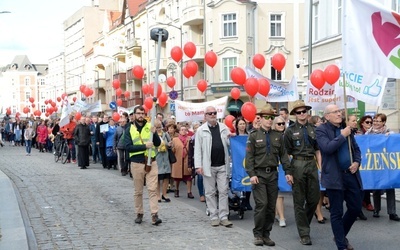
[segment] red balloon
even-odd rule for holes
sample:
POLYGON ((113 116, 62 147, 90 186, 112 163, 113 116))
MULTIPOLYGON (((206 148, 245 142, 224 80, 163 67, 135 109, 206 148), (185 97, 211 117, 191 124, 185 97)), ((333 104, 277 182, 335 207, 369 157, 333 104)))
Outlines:
POLYGON ((182 58, 183 56, 183 52, 181 48, 177 46, 175 46, 171 49, 171 53, 170 53, 173 60, 178 63, 182 58))
POLYGON ((91 95, 91 89, 88 87, 87 87, 84 92, 84 94, 87 98, 88 97, 91 95))
POLYGON ((58 107, 56 106, 57 107, 53 107, 54 112, 57 112, 58 111, 58 107))
POLYGON ((170 88, 174 88, 174 87, 176 83, 176 79, 172 76, 168 77, 166 80, 167 84, 170 88))
POLYGON ((197 88, 202 92, 206 91, 208 83, 207 85, 207 82, 203 79, 202 79, 198 81, 197 84, 197 88))
MULTIPOLYGON (((154 85, 155 83, 154 82, 150 84, 149 87, 149 94, 153 96, 154 96, 154 85)), ((162 92, 162 86, 159 84, 157 84, 157 97, 158 99, 161 94, 162 92)))
POLYGON ((253 103, 249 102, 247 102, 243 104, 241 108, 241 113, 244 118, 248 121, 250 122, 254 121, 254 120, 256 116, 256 111, 257 111, 256 107, 253 103))
POLYGON ((144 70, 141 66, 137 65, 133 67, 132 71, 135 78, 142 79, 144 75, 144 70))
POLYGON ((326 67, 323 73, 323 76, 326 82, 331 85, 335 84, 339 79, 340 77, 340 70, 337 65, 331 64, 326 67))
POLYGON ((55 102, 51 102, 51 106, 54 107, 56 106, 56 103, 55 102))
POLYGON ((119 87, 117 90, 116 88, 116 96, 119 97, 122 95, 122 91, 119 87))
POLYGON ((195 61, 191 60, 187 62, 186 67, 187 70, 190 75, 190 76, 194 77, 196 74, 198 70, 198 65, 195 61))
POLYGON ((61 95, 61 99, 64 100, 67 95, 68 94, 64 93, 61 95))
POLYGON ((325 82, 323 71, 319 69, 316 69, 311 73, 310 80, 314 87, 318 88, 316 89, 320 89, 324 86, 325 82))
POLYGON ((263 55, 259 54, 255 54, 253 57, 253 64, 256 68, 261 69, 264 67, 265 63, 265 57, 263 55))
POLYGON ((258 82, 256 78, 251 77, 247 79, 244 85, 245 90, 249 96, 254 97, 257 93, 258 92, 259 86, 258 82))
POLYGON ((28 112, 29 114, 29 108, 28 107, 24 107, 23 109, 23 113, 27 114, 28 112))
POLYGON ((49 100, 46 100, 44 102, 46 106, 49 102, 47 101, 49 100))
POLYGON ((84 92, 86 88, 86 86, 85 85, 81 85, 80 88, 79 88, 81 93, 85 93, 84 92))
POLYGON ((76 121, 80 120, 82 116, 80 112, 77 112, 75 115, 75 119, 76 121))
POLYGON ((239 67, 236 67, 231 70, 230 74, 232 81, 239 85, 241 85, 245 84, 246 80, 246 74, 244 70, 243 69, 239 67))
POLYGON ((239 99, 241 94, 239 89, 235 87, 231 89, 231 97, 236 100, 239 99))
POLYGON ((186 78, 190 78, 191 76, 189 72, 188 72, 186 67, 184 67, 183 70, 183 74, 186 78))
POLYGON ((32 97, 30 97, 29 100, 32 104, 34 102, 34 98, 32 97))
POLYGON ((11 110, 9 109, 7 109, 6 112, 7 115, 10 115, 11 114, 11 110))
POLYGON ((141 106, 143 107, 146 114, 149 112, 149 108, 148 108, 144 105, 141 106))
POLYGON ((206 64, 212 68, 216 65, 217 61, 217 57, 216 53, 212 51, 208 51, 205 55, 205 60, 206 64))
POLYGON ((231 115, 229 115, 225 117, 224 121, 225 125, 229 127, 229 128, 234 130, 235 128, 233 124, 233 122, 235 119, 235 117, 231 115))
POLYGON ((31 104, 32 108, 35 108, 35 103, 33 103, 31 104))
POLYGON ((149 85, 148 84, 144 84, 142 87, 142 91, 144 95, 150 94, 149 93, 149 85))
POLYGON ((278 53, 273 56, 271 61, 272 65, 273 66, 275 70, 280 71, 278 72, 282 71, 286 63, 286 59, 285 58, 281 53, 278 53))
POLYGON ((183 51, 184 49, 184 53, 190 58, 193 58, 196 53, 196 45, 192 42, 187 42, 184 46, 183 51))
POLYGON ((130 96, 130 92, 129 91, 126 91, 124 92, 124 96, 127 100, 130 96))
POLYGON ((114 112, 112 115, 113 120, 116 122, 118 122, 120 119, 120 114, 118 112, 114 112))
POLYGON ((168 97, 165 92, 162 92, 162 93, 158 99, 159 103, 160 106, 163 107, 166 105, 168 98, 168 97))
POLYGON ((76 102, 77 98, 75 97, 73 97, 73 102, 76 102))
POLYGON ((57 101, 60 102, 61 101, 61 97, 57 97, 57 101))
POLYGON ((47 118, 50 114, 46 112, 45 115, 47 118))
POLYGON ((261 95, 266 97, 269 93, 270 89, 270 84, 268 80, 264 78, 259 78, 258 81, 259 84, 258 91, 261 95))
POLYGON ((113 81, 112 85, 113 83, 113 88, 116 89, 120 88, 120 80, 118 79, 113 80, 113 81))
POLYGON ((117 106, 122 106, 123 101, 121 100, 123 99, 118 98, 116 101, 117 106))
POLYGON ((144 101, 144 106, 149 110, 152 108, 153 104, 153 98, 151 97, 147 97, 144 101))

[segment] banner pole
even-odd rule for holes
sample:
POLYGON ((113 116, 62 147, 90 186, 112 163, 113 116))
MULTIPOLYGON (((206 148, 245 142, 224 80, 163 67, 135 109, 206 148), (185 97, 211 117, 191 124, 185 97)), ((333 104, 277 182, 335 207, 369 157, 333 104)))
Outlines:
MULTIPOLYGON (((345 117, 345 121, 347 127, 348 125, 348 119, 347 102, 346 85, 346 77, 344 72, 343 77, 343 89, 344 103, 345 117)), ((351 146, 351 139, 349 135, 347 138, 347 139, 349 151, 351 164, 353 163, 352 151, 351 146)))

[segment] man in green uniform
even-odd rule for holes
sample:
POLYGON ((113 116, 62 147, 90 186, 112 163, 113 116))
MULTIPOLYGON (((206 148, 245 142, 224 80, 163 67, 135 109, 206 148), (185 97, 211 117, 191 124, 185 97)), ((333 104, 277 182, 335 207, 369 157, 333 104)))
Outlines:
POLYGON ((250 177, 250 181, 253 186, 253 196, 255 201, 254 220, 255 226, 253 230, 254 238, 254 244, 258 246, 266 245, 269 246, 274 246, 275 242, 270 239, 270 233, 274 222, 276 202, 278 194, 278 174, 277 170, 279 163, 279 158, 286 170, 290 164, 288 156, 284 146, 283 137, 281 133, 273 130, 271 128, 274 117, 277 116, 269 104, 256 114, 261 116, 261 127, 252 131, 249 136, 246 147, 246 158, 245 165, 246 171, 250 177))
POLYGON ((321 164, 320 152, 316 140, 315 127, 308 123, 308 112, 312 106, 306 106, 304 102, 300 100, 294 103, 294 106, 290 114, 296 116, 296 122, 288 127, 285 132, 284 137, 285 146, 288 154, 293 156, 290 167, 290 170, 286 172, 288 183, 292 185, 295 217, 296 222, 301 244, 306 245, 311 245, 310 232, 310 224, 314 215, 320 196, 320 192, 318 176, 317 161, 321 164))

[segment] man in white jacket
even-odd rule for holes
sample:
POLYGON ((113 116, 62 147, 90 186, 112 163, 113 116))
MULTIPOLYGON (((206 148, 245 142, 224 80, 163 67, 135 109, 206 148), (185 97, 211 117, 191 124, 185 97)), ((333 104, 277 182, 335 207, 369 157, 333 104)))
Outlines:
POLYGON ((205 109, 205 117, 206 123, 199 127, 195 136, 195 167, 198 174, 203 175, 203 180, 207 205, 210 211, 211 225, 214 227, 221 225, 227 227, 232 227, 232 223, 228 219, 229 210, 228 199, 229 178, 230 168, 229 153, 228 149, 229 145, 229 136, 230 132, 226 125, 217 121, 217 112, 215 107, 210 106, 205 109), (218 188, 218 203, 216 199, 216 192, 218 188))

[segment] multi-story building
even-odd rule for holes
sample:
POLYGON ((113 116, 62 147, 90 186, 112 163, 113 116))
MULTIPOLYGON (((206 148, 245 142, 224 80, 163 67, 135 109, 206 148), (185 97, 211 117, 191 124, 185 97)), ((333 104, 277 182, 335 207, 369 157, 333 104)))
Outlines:
MULTIPOLYGON (((64 53, 60 53, 59 55, 49 59, 48 75, 46 76, 45 95, 46 96, 40 97, 46 100, 51 100, 56 101, 58 97, 62 97, 62 94, 66 93, 65 70, 65 66, 64 53)), ((46 110, 46 106, 42 103, 41 110, 46 110)), ((61 109, 58 110, 61 111, 61 109)))

